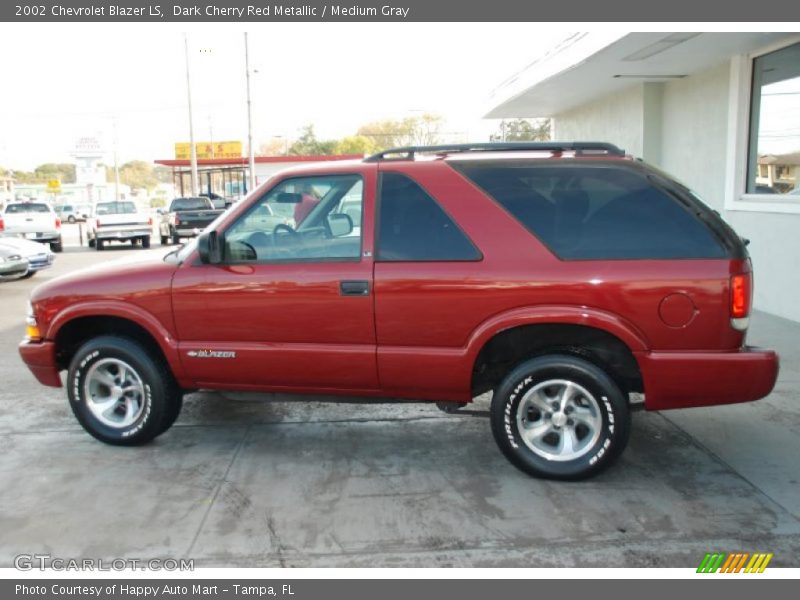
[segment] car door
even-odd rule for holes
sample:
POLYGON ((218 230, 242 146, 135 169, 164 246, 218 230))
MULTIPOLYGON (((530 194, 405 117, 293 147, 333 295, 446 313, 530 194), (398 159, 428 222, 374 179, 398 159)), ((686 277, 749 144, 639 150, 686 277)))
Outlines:
POLYGON ((201 264, 198 259, 178 270, 173 281, 173 306, 183 365, 198 386, 239 389, 346 390, 355 392, 378 389, 372 288, 372 227, 365 224, 371 223, 376 181, 374 165, 359 165, 351 171, 283 178, 221 230, 224 250, 222 264, 201 264), (363 215, 363 224, 353 222, 352 214, 363 215), (359 197, 363 211, 351 210, 359 197), (341 211, 345 198, 350 212, 341 211))

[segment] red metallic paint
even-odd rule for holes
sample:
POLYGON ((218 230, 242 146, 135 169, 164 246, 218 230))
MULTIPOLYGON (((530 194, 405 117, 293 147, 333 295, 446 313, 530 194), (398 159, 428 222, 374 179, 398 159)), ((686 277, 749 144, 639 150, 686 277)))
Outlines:
POLYGON ((35 290, 32 300, 47 341, 41 344, 23 343, 19 352, 39 380, 46 385, 59 385, 51 343, 62 325, 79 316, 108 315, 127 318, 143 327, 155 338, 182 387, 324 393, 470 402, 472 367, 482 347, 498 332, 524 324, 565 323, 595 327, 616 336, 632 350, 643 375, 647 408, 657 409, 754 400, 770 393, 779 365, 773 352, 743 349, 745 335, 730 326, 731 275, 750 271, 747 260, 561 261, 492 200, 442 160, 374 163, 331 163, 293 168, 271 179, 223 218, 217 229, 223 231, 259 197, 286 178, 309 174, 357 173, 364 177, 363 252, 359 260, 226 266, 201 264, 195 254, 178 266, 164 262, 125 266, 114 265, 48 282, 35 290), (405 172, 434 196, 480 250, 483 260, 471 262, 373 262, 378 170, 405 172), (340 296, 339 281, 362 280, 370 282, 370 296, 340 296), (236 358, 200 358, 186 353, 201 350, 236 352, 236 358), (686 319, 686 306, 673 307, 666 298, 679 293, 695 308, 691 319, 686 319), (678 328, 675 319, 689 320, 678 328))

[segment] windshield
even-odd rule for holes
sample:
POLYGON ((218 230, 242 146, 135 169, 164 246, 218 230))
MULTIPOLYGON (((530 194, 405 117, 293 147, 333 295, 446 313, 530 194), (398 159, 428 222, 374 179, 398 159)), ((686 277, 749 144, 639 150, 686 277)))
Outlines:
POLYGON ((16 204, 11 204, 7 206, 6 213, 11 214, 36 213, 48 213, 50 209, 48 205, 41 203, 20 203, 16 204))
POLYGON ((96 207, 96 215, 125 214, 133 214, 137 213, 135 204, 132 202, 107 202, 105 203, 98 203, 96 207))

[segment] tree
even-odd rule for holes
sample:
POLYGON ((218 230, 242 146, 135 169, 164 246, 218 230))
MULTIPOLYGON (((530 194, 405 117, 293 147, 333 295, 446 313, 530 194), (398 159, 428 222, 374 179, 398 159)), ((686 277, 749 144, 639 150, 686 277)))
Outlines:
MULTIPOLYGON (((133 190, 142 189, 150 191, 156 187, 161 181, 158 175, 163 175, 163 173, 157 174, 154 168, 149 162, 138 160, 134 160, 123 164, 119 168, 119 173, 120 183, 127 185, 133 190)), ((108 182, 113 182, 115 178, 113 166, 106 166, 106 177, 108 182)))
POLYGON ((537 119, 531 120, 519 118, 508 121, 502 121, 498 131, 490 136, 490 141, 549 141, 551 138, 551 119, 537 119))
POLYGON ((285 140, 276 138, 267 142, 260 144, 256 153, 259 156, 279 156, 284 155, 287 149, 285 140))
POLYGON ((64 183, 74 183, 76 180, 76 170, 74 164, 64 163, 46 163, 36 167, 33 172, 19 171, 13 171, 12 175, 17 182, 22 184, 37 183, 45 183, 52 179, 57 179, 64 183))
POLYGON ((289 147, 289 155, 297 156, 302 155, 328 155, 333 154, 337 143, 336 140, 318 140, 315 133, 313 124, 309 124, 302 128, 300 137, 289 147))
POLYGON ((364 125, 358 129, 357 135, 367 137, 372 140, 378 150, 409 145, 432 145, 440 142, 440 132, 444 119, 439 115, 427 113, 417 117, 409 117, 399 120, 386 120, 369 123, 364 125))
POLYGON ((358 154, 367 155, 376 153, 379 149, 373 140, 365 136, 357 135, 343 138, 338 141, 334 149, 334 154, 358 154))

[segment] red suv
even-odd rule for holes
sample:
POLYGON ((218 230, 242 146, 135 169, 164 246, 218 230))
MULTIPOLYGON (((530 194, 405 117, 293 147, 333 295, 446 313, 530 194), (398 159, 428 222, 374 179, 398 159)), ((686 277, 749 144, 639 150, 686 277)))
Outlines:
POLYGON ((109 444, 144 444, 168 429, 179 415, 184 391, 196 389, 256 390, 437 401, 442 409, 455 410, 491 390, 491 426, 498 445, 513 464, 532 475, 562 479, 587 478, 610 464, 626 446, 630 427, 630 394, 644 393, 644 407, 653 410, 753 401, 771 393, 779 364, 776 353, 744 345, 752 294, 752 269, 743 240, 685 186, 606 143, 522 143, 400 148, 356 162, 319 164, 283 171, 214 222, 193 242, 156 258, 136 263, 106 265, 46 282, 34 290, 21 355, 41 384, 61 386, 60 371, 67 370, 68 400, 78 420, 91 435, 109 444))

